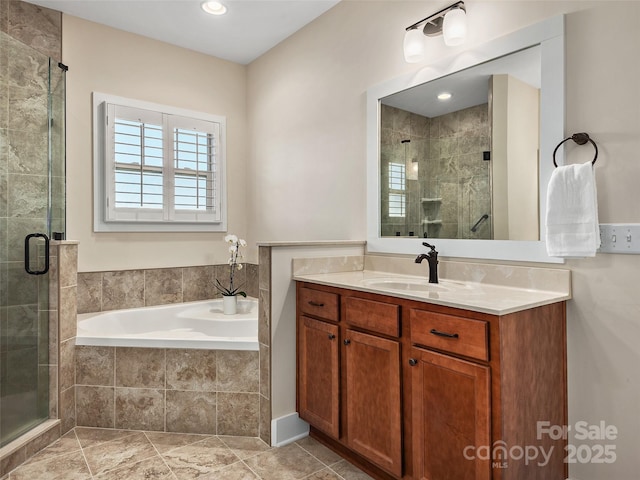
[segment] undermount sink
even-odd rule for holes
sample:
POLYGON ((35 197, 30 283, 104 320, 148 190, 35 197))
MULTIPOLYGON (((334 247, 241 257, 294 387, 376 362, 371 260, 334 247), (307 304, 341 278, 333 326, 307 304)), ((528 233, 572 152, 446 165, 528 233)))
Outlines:
POLYGON ((363 280, 364 285, 377 288, 399 291, 418 292, 443 292, 452 290, 452 286, 439 283, 430 283, 426 280, 416 279, 394 278, 373 278, 369 279, 363 280))

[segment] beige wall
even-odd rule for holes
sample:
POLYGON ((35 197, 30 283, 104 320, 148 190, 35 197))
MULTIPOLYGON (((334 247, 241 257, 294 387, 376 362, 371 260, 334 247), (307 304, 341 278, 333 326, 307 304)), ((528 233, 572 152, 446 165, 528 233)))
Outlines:
POLYGON ((494 239, 527 240, 539 240, 539 200, 538 163, 540 98, 538 89, 507 74, 499 74, 492 77, 492 174, 494 239))
MULTIPOLYGON (((249 164, 249 236, 265 240, 360 239, 365 237, 365 91, 370 86, 428 65, 408 65, 403 62, 401 49, 404 27, 437 9, 426 2, 363 2, 343 0, 338 6, 248 66, 249 137, 252 142, 249 164)), ((483 42, 559 13, 581 10, 594 5, 602 8, 570 14, 567 19, 567 109, 566 134, 587 130, 599 143, 601 151, 595 170, 599 184, 600 222, 640 222, 640 191, 637 187, 640 165, 636 160, 640 146, 640 64, 636 61, 640 35, 640 4, 636 2, 483 2, 468 2, 471 41, 483 42)), ((584 420, 594 424, 601 420, 617 426, 621 434, 614 442, 618 459, 612 464, 574 464, 569 467, 572 478, 583 480, 607 478, 635 480, 640 463, 636 448, 640 441, 640 369, 640 323, 640 300, 637 283, 640 257, 599 254, 597 258, 571 261, 566 265, 573 270, 574 299, 568 304, 569 422, 584 420)), ((593 154, 587 147, 567 148, 569 163, 586 161, 593 154)), ((430 53, 434 60, 457 51, 436 47, 430 53)))
POLYGON ((205 233, 94 233, 92 227, 92 91, 99 92, 226 116, 227 128, 228 230, 242 237, 246 236, 247 228, 245 183, 246 147, 246 67, 65 15, 63 19, 63 60, 70 68, 67 77, 67 237, 79 241, 79 270, 83 272, 140 268, 173 267, 225 263, 228 257, 227 245, 221 240, 225 234, 205 233))
MULTIPOLYGON (((365 238, 365 92, 369 86, 429 65, 407 65, 401 55, 403 28, 437 9, 427 2, 374 1, 344 1, 253 63, 246 68, 65 16, 64 20, 63 60, 70 65, 68 109, 68 237, 80 240, 80 271, 215 263, 227 255, 218 234, 141 235, 95 234, 91 231, 91 172, 90 91, 95 90, 196 109, 209 105, 212 112, 227 115, 229 135, 230 229, 251 241, 345 239, 365 238), (143 58, 157 59, 155 64, 141 63, 143 58), (220 95, 210 88, 222 84, 220 95), (141 82, 139 87, 131 86, 131 79, 141 82)), ((470 42, 484 42, 559 13, 575 11, 567 17, 567 134, 587 130, 600 145, 600 157, 596 165, 600 222, 640 222, 640 191, 637 187, 640 165, 636 160, 640 146, 640 64, 636 61, 640 35, 640 5, 636 2, 469 1, 470 42), (595 5, 597 10, 578 11, 595 5)), ((574 299, 568 303, 569 422, 584 420, 594 424, 601 420, 617 426, 621 434, 614 442, 618 459, 612 464, 575 464, 570 467, 571 478, 586 480, 605 478, 635 480, 640 463, 636 448, 640 441, 640 370, 640 341, 638 279, 640 256, 598 255, 595 259, 573 260, 566 264, 573 272, 574 299)), ((590 160, 590 149, 568 147, 569 162, 590 160)), ((439 59, 465 48, 447 50, 432 43, 431 59, 439 59)))

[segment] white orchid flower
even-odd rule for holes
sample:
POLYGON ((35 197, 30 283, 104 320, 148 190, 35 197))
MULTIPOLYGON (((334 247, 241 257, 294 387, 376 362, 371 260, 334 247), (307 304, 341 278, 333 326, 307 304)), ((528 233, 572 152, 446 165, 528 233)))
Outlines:
POLYGON ((235 235, 232 234, 225 236, 224 240, 225 242, 234 244, 238 242, 238 237, 235 235))
POLYGON ((243 239, 239 239, 239 243, 241 247, 245 247, 247 246, 247 242, 243 239))
POLYGON ((241 263, 238 263, 236 266, 237 269, 240 270, 244 267, 243 266, 241 263))

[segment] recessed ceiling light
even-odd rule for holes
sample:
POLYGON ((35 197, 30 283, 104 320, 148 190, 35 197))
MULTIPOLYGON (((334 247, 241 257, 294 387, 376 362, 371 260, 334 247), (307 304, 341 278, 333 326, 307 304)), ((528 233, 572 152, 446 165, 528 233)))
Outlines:
POLYGON ((224 15, 227 11, 227 7, 221 3, 217 1, 206 1, 201 4, 202 9, 207 13, 214 15, 224 15))
POLYGON ((452 94, 448 92, 444 92, 442 93, 441 93, 437 96, 438 100, 444 101, 449 100, 452 96, 452 94))

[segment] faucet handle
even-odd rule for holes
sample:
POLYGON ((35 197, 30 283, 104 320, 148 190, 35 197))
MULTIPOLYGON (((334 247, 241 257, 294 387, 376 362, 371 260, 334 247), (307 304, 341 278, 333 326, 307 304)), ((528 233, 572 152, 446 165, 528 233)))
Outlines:
POLYGON ((426 242, 422 242, 422 245, 425 246, 429 248, 433 251, 435 251, 435 246, 430 244, 426 242))

